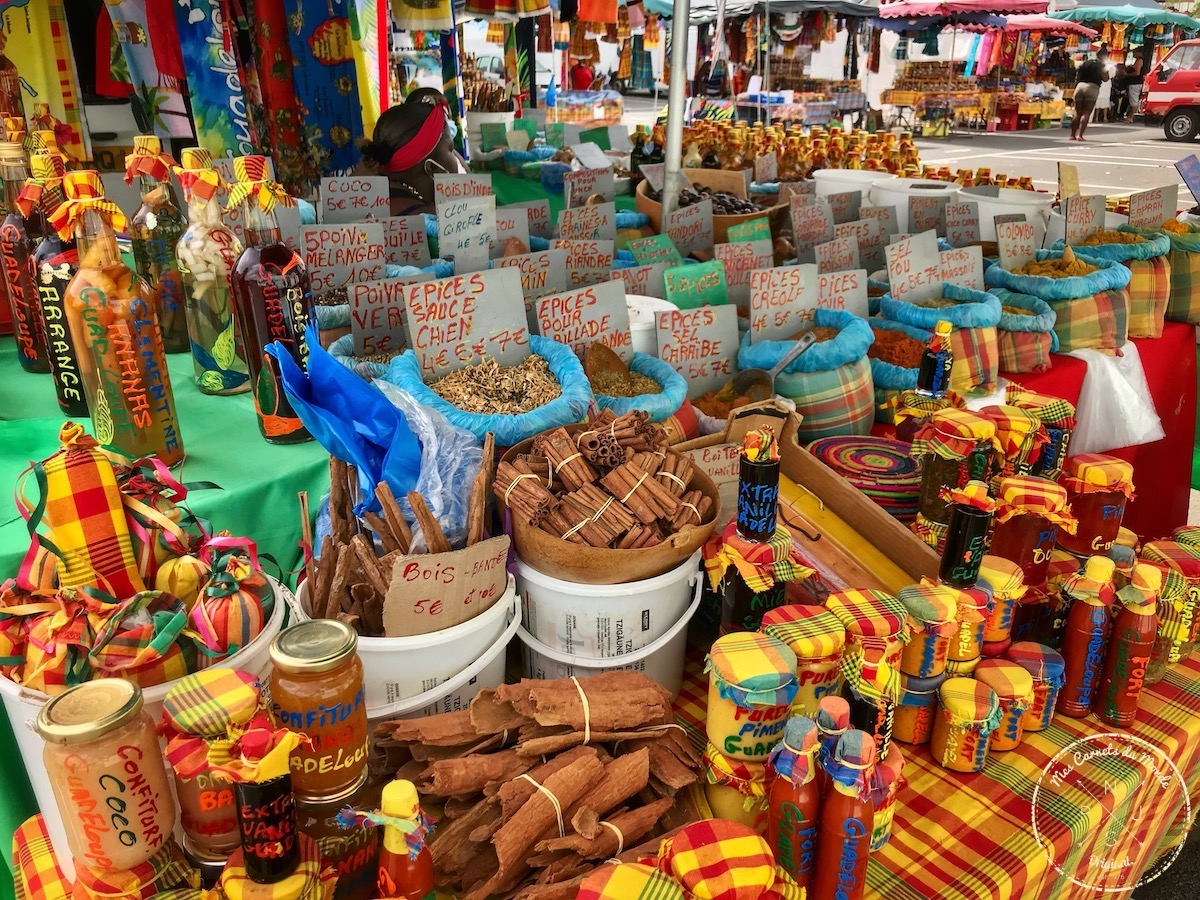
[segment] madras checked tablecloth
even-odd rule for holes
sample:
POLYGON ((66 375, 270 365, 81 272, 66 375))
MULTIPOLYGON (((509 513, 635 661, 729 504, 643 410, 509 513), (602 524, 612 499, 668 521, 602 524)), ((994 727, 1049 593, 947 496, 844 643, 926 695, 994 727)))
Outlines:
MULTIPOLYGON (((927 748, 901 745, 907 759, 889 844, 870 858, 867 893, 890 900, 1020 898, 1095 898, 1099 887, 1115 885, 1122 872, 1132 872, 1134 880, 1157 859, 1177 845, 1184 833, 1183 792, 1149 786, 1145 767, 1107 754, 1073 766, 1074 751, 1058 759, 1051 773, 1076 769, 1056 788, 1045 778, 1039 798, 1037 822, 1046 853, 1035 838, 1033 794, 1042 771, 1061 750, 1086 737, 1095 739, 1079 748, 1084 757, 1107 743, 1107 729, 1095 718, 1075 720, 1057 714, 1048 731, 1027 735, 1016 750, 992 755, 981 774, 965 775, 947 771, 934 762, 927 748)), ((1136 724, 1127 734, 1148 743, 1174 761, 1183 776, 1193 811, 1200 802, 1200 656, 1195 655, 1170 669, 1165 679, 1143 694, 1136 724)), ((703 650, 690 646, 683 688, 675 710, 694 742, 702 742, 708 683, 702 672, 703 650)), ((1123 749, 1130 744, 1118 738, 1110 741, 1123 749)))

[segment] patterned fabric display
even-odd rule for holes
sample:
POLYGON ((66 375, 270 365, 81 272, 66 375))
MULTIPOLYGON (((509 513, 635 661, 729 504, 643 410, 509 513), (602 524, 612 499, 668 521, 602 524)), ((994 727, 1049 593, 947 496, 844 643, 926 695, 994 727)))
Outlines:
POLYGON ((1133 467, 1131 463, 1117 458, 1097 453, 1079 454, 1068 458, 1061 482, 1068 490, 1078 493, 1089 493, 1105 491, 1118 491, 1124 494, 1128 500, 1134 500, 1133 467))
POLYGON ((1131 271, 1131 279, 1129 287, 1130 302, 1128 328, 1128 337, 1133 338, 1145 338, 1156 339, 1162 336, 1167 307, 1171 294, 1171 266, 1169 256, 1164 255, 1144 260, 1129 260, 1124 263, 1131 271))
POLYGON ((1048 300, 1057 317, 1054 329, 1059 341, 1060 352, 1065 353, 1081 349, 1092 349, 1112 354, 1119 346, 1118 337, 1126 332, 1129 304, 1129 294, 1126 288, 1098 292, 1094 295, 1068 300, 1048 300))
POLYGON ((173 838, 165 844, 150 859, 130 870, 118 872, 104 872, 93 870, 76 860, 76 882, 74 896, 75 900, 110 900, 115 897, 124 900, 146 900, 172 890, 200 888, 200 873, 187 862, 173 838))
POLYGON ((769 590, 779 581, 796 581, 811 577, 813 570, 804 566, 792 542, 790 532, 780 524, 767 543, 747 541, 738 534, 736 522, 730 522, 721 536, 712 538, 704 547, 705 565, 709 575, 710 583, 714 590, 720 585, 728 568, 733 565, 751 590, 757 593, 769 590))
POLYGON ((614 866, 603 866, 596 869, 586 878, 576 895, 576 900, 684 900, 683 890, 669 875, 657 869, 641 864, 621 864, 614 866))
POLYGON ((831 611, 820 606, 787 605, 766 612, 763 616, 761 629, 764 633, 786 643, 801 660, 823 659, 840 653, 845 643, 846 628, 831 611))
MULTIPOLYGON (((725 820, 709 819, 687 825, 670 840, 664 841, 659 853, 659 867, 673 876, 695 900, 733 900, 772 895, 763 893, 773 888, 778 891, 789 885, 776 883, 780 880, 772 852, 764 839, 751 828, 743 824, 725 820)), ((797 888, 796 893, 781 896, 802 896, 797 888)))
POLYGON ((794 700, 797 690, 795 678, 797 660, 792 650, 780 641, 763 634, 744 632, 725 635, 713 643, 706 662, 705 671, 711 672, 720 696, 747 710, 755 706, 780 706, 789 704, 794 700))

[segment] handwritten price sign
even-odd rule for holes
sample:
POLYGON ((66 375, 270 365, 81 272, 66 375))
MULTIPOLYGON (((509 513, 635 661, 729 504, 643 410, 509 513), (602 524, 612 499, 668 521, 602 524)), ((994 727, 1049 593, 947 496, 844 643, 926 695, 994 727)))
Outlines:
POLYGON ((1129 226, 1139 228, 1160 228, 1163 223, 1176 217, 1178 197, 1178 184, 1173 184, 1147 191, 1131 194, 1129 201, 1129 226))
POLYGON ((623 282, 627 294, 653 297, 661 299, 665 297, 665 289, 664 274, 668 266, 666 262, 654 263, 615 270, 612 274, 613 280, 623 282))
POLYGON ((424 216, 419 215, 412 216, 380 218, 379 223, 383 227, 384 250, 386 262, 392 265, 427 267, 432 265, 424 216))
POLYGON ((817 245, 814 249, 819 273, 829 273, 859 268, 859 250, 857 241, 848 236, 842 236, 826 243, 817 245))
POLYGON ((513 204, 507 204, 505 208, 523 209, 527 211, 529 223, 529 232, 533 236, 549 239, 553 236, 553 223, 551 217, 549 202, 544 199, 513 204))
POLYGON ((351 282, 379 280, 385 275, 385 261, 383 227, 378 223, 353 223, 355 224, 307 226, 303 228, 301 238, 304 256, 314 293, 321 293, 341 287, 351 282))
POLYGON ((1029 222, 1023 214, 1009 214, 994 217, 997 237, 999 263, 1003 269, 1012 271, 1022 267, 1036 258, 1036 232, 1033 223, 1029 222))
POLYGON ((562 250, 550 250, 534 253, 500 258, 494 262, 497 268, 515 268, 520 272, 522 291, 526 301, 531 301, 543 295, 565 291, 567 284, 567 252, 562 250))
POLYGON ((616 234, 615 221, 615 203, 605 203, 564 209, 560 217, 560 237, 567 240, 615 241, 616 234))
POLYGON ((610 280, 609 275, 612 269, 614 254, 614 241, 584 241, 558 240, 552 242, 551 249, 559 249, 567 252, 567 288, 575 288, 610 280))
POLYGON ((793 198, 790 208, 797 258, 803 261, 814 260, 813 249, 817 244, 825 243, 833 239, 835 223, 829 206, 823 202, 805 203, 798 198, 793 198))
POLYGON ((362 221, 369 218, 378 219, 390 216, 389 182, 387 176, 350 176, 321 178, 321 223, 326 224, 341 224, 362 221))
POLYGON ((381 354, 398 355, 406 345, 404 302, 406 285, 431 280, 432 276, 426 273, 412 276, 351 284, 349 288, 352 336, 355 356, 361 357, 381 354))
POLYGON ((710 249, 713 245, 713 202, 707 199, 693 205, 675 210, 667 219, 666 232, 681 254, 686 256, 694 252, 710 249))
POLYGON ((590 197, 598 195, 611 202, 615 197, 615 177, 611 168, 587 168, 567 172, 564 176, 564 188, 568 207, 583 206, 590 197))
POLYGON ((751 344, 769 340, 781 340, 790 338, 802 328, 804 323, 805 292, 815 293, 818 273, 815 264, 802 265, 778 267, 757 271, 752 274, 750 293, 750 340, 751 344))
POLYGON ((1077 195, 1062 201, 1065 230, 1065 239, 1067 244, 1077 244, 1103 229, 1106 210, 1106 198, 1102 195, 1089 196, 1077 195))
POLYGON ((851 270, 817 275, 816 308, 840 311, 846 311, 865 319, 869 313, 867 290, 867 272, 862 269, 851 270))
POLYGON ((713 245, 715 257, 724 263, 728 302, 748 311, 751 274, 757 270, 771 267, 773 260, 773 246, 770 240, 758 240, 749 242, 727 243, 713 245))
POLYGON ((540 335, 570 346, 582 360, 592 344, 598 342, 612 350, 626 363, 632 362, 633 353, 629 319, 623 285, 612 280, 576 291, 544 297, 535 302, 540 335))
POLYGON ((849 222, 859 218, 862 201, 862 191, 850 191, 830 194, 825 198, 830 208, 834 224, 849 222))
POLYGON ((471 197, 491 196, 493 193, 490 175, 470 174, 439 174, 433 176, 435 196, 435 205, 441 201, 471 197))
POLYGON ((442 256, 452 258, 456 274, 478 271, 486 267, 490 256, 492 243, 496 234, 496 204, 494 196, 484 195, 447 199, 436 204, 439 227, 439 251, 442 256))
POLYGON ((502 256, 510 249, 510 241, 520 244, 520 252, 528 251, 530 244, 529 222, 524 210, 520 210, 509 207, 501 207, 496 210, 496 231, 492 242, 491 255, 494 258, 502 256))
POLYGON ((678 265, 682 263, 682 257, 668 234, 659 234, 635 240, 629 243, 629 249, 638 263, 642 265, 658 262, 664 262, 670 265, 678 265))
POLYGON ((689 382, 688 397, 693 399, 725 384, 736 374, 736 359, 738 343, 737 310, 733 305, 707 306, 691 310, 675 310, 656 313, 656 330, 661 359, 669 364, 689 382))
POLYGON ((941 267, 935 234, 931 230, 896 241, 885 249, 891 294, 896 299, 912 302, 933 298, 941 295, 941 267))
POLYGON ((945 236, 947 227, 946 216, 946 209, 948 198, 944 195, 918 196, 909 196, 909 232, 918 233, 928 230, 933 230, 939 236, 945 236))
POLYGON ((945 208, 946 228, 946 238, 953 247, 964 247, 981 241, 981 234, 978 205, 977 201, 964 201, 966 202, 947 203, 945 208))
POLYGON ((479 615, 492 607, 505 593, 507 586, 506 564, 511 539, 502 535, 461 550, 448 553, 402 556, 395 560, 383 614, 385 635, 389 637, 412 636, 445 629, 479 615))
POLYGON ((976 246, 940 251, 941 277, 943 282, 974 290, 985 291, 982 248, 976 246))

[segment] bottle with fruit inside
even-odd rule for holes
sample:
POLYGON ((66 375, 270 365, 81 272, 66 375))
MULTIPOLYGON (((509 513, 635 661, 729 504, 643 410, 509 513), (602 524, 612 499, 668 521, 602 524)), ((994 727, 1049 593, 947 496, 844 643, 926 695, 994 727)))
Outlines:
POLYGON ((16 121, 23 130, 24 120, 5 119, 6 137, 19 139, 0 143, 0 174, 3 178, 7 213, 0 224, 0 268, 12 315, 13 329, 20 364, 26 372, 42 373, 50 371, 33 267, 33 255, 46 227, 40 210, 32 210, 29 216, 24 215, 18 205, 18 197, 29 175, 28 163, 20 139, 24 135, 17 129, 16 121))

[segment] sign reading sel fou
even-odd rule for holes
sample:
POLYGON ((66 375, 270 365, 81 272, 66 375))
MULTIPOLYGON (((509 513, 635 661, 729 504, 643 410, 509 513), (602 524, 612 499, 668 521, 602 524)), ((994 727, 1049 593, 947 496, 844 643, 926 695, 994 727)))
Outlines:
POLYGON ((535 302, 540 335, 570 346, 580 358, 584 358, 593 343, 600 343, 612 350, 627 364, 633 360, 632 340, 624 287, 620 282, 609 281, 576 291, 543 297, 535 302))
POLYGON ((911 302, 939 297, 941 286, 941 266, 936 237, 933 231, 927 231, 897 241, 887 246, 885 251, 891 293, 894 298, 911 302))
POLYGON ((410 341, 425 380, 440 378, 451 371, 492 358, 502 365, 517 365, 530 354, 528 329, 518 269, 502 268, 484 272, 476 272, 406 286, 405 311, 410 341))
POLYGON ((304 226, 301 237, 304 259, 308 268, 312 289, 316 294, 342 287, 350 282, 379 280, 385 275, 385 265, 383 227, 378 223, 360 223, 340 225, 304 226))
POLYGON ((669 364, 688 381, 688 398, 693 399, 725 384, 736 374, 736 358, 738 347, 737 309, 731 305, 705 306, 695 309, 658 312, 655 316, 660 359, 669 364))
POLYGON ((416 275, 370 282, 358 282, 349 286, 349 298, 354 355, 359 358, 377 355, 395 355, 401 352, 406 343, 404 308, 404 301, 407 285, 433 279, 427 272, 416 275))
POLYGON ((361 221, 368 218, 381 219, 390 216, 389 182, 387 176, 350 176, 321 178, 321 223, 326 224, 341 224, 361 221))

